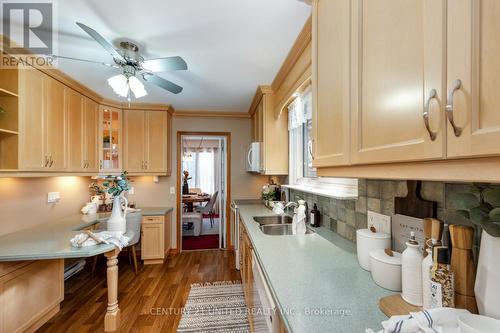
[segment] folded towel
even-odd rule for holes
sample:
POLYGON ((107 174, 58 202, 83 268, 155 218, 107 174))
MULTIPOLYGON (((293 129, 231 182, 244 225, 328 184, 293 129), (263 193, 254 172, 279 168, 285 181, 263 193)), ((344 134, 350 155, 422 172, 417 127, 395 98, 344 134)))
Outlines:
MULTIPOLYGON (((424 310, 420 312, 413 312, 408 315, 393 316, 386 321, 382 322, 383 330, 379 331, 379 333, 460 333, 460 330, 458 326, 458 316, 470 312, 464 309, 444 308, 438 308, 434 309, 424 310)), ((365 333, 373 333, 374 331, 368 328, 365 333)))
POLYGON ((112 244, 121 250, 124 247, 128 245, 130 238, 122 234, 124 233, 116 232, 105 231, 94 233, 88 231, 88 232, 75 235, 70 241, 73 247, 82 247, 93 246, 99 244, 99 243, 112 244))

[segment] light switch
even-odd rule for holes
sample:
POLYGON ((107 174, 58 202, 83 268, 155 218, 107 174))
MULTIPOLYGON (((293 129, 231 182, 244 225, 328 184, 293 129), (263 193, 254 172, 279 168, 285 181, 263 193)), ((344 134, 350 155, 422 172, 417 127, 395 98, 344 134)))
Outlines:
POLYGON ((367 213, 368 225, 368 229, 369 227, 374 226, 378 232, 382 232, 386 233, 391 234, 391 217, 386 215, 381 214, 370 211, 368 211, 367 213))
POLYGON ((55 203, 59 201, 60 199, 60 192, 48 192, 47 197, 47 202, 50 203, 55 203))
POLYGON ((170 194, 175 194, 175 188, 176 187, 172 186, 170 188, 170 194))

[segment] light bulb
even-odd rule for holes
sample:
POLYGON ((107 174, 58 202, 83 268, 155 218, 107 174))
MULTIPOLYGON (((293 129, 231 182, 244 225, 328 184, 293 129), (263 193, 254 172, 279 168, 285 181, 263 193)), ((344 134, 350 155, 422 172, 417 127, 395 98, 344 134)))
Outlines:
POLYGON ((127 97, 128 95, 129 89, 129 85, 128 80, 126 76, 122 74, 111 77, 111 78, 108 79, 108 83, 117 94, 123 97, 127 97))
POLYGON ((131 76, 129 79, 129 84, 130 88, 134 94, 135 98, 140 98, 147 95, 147 93, 142 82, 136 77, 135 76, 131 76))

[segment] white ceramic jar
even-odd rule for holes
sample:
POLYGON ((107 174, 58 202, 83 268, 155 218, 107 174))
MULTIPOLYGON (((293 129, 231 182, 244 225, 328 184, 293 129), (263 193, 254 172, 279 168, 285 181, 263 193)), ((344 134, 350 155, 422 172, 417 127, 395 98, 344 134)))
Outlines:
POLYGON ((360 266, 364 269, 370 271, 370 251, 377 249, 382 249, 391 248, 391 235, 386 233, 380 232, 373 232, 369 229, 358 229, 356 233, 357 255, 360 266))
POLYGON ((376 284, 386 289, 397 292, 401 291, 402 284, 401 269, 401 254, 397 252, 393 252, 393 256, 389 256, 384 249, 378 249, 370 251, 370 260, 371 274, 373 279, 376 284))
POLYGON ((418 243, 415 239, 415 235, 413 231, 411 233, 410 241, 406 242, 407 248, 403 251, 401 260, 402 262, 402 298, 408 303, 417 306, 422 306, 423 301, 422 290, 422 264, 423 256, 420 251, 420 247, 418 243))

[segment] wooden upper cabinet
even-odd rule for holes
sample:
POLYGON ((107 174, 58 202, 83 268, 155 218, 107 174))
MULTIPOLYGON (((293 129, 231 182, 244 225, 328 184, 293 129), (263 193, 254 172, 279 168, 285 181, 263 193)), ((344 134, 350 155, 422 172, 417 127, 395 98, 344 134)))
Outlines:
POLYGON ((167 165, 166 167, 167 175, 171 175, 172 171, 172 152, 173 150, 171 144, 172 132, 172 115, 169 113, 167 113, 167 165))
POLYGON ((158 172, 163 173, 167 172, 167 151, 168 147, 167 134, 168 127, 167 116, 167 112, 155 111, 145 111, 146 123, 146 134, 147 149, 145 152, 145 160, 146 164, 145 167, 148 172, 158 172))
POLYGON ((46 143, 46 150, 49 160, 49 167, 50 171, 65 171, 67 166, 66 159, 66 119, 65 96, 65 87, 62 83, 51 78, 47 78, 46 111, 46 131, 45 135, 46 143))
POLYGON ((131 173, 144 172, 145 170, 145 151, 146 147, 145 134, 145 112, 137 110, 124 110, 124 142, 125 164, 125 170, 131 173))
POLYGON ((498 21, 500 14, 500 2, 496 0, 456 0, 448 2, 448 27, 447 90, 451 98, 448 103, 451 107, 446 110, 452 115, 457 132, 447 119, 447 157, 464 157, 498 155, 500 151, 500 113, 499 109, 500 75, 500 37, 498 21), (457 79, 462 83, 459 87, 455 85, 457 79))
POLYGON ((122 148, 123 144, 122 139, 122 110, 117 108, 101 105, 99 108, 99 137, 98 141, 99 163, 99 172, 102 174, 117 174, 122 172, 122 148))
POLYGON ((68 171, 84 171, 86 165, 85 161, 84 144, 84 99, 82 95, 71 89, 67 88, 65 91, 66 106, 67 110, 68 128, 67 156, 68 158, 68 171))
POLYGON ((46 124, 45 123, 45 100, 46 78, 45 74, 35 69, 20 66, 19 79, 19 102, 20 110, 19 114, 20 118, 20 139, 19 152, 20 170, 25 171, 45 171, 47 162, 45 151, 45 140, 44 140, 46 124))
MULTIPOLYGON (((351 72, 352 77, 351 122, 351 161, 355 164, 439 159, 444 157, 444 112, 444 84, 445 8, 444 0, 354 0, 352 4, 353 21, 352 30, 352 50, 353 62, 351 72), (429 103, 429 129, 425 127, 424 114, 429 103), (436 98, 431 98, 431 93, 434 89, 436 98), (431 132, 435 133, 435 139, 431 140, 431 132)), ((320 106, 327 102, 320 100, 320 106)))
POLYGON ((167 174, 170 172, 168 166, 168 144, 169 116, 167 112, 161 111, 125 110, 124 115, 124 138, 125 160, 125 170, 131 173, 144 173, 167 174))
POLYGON ((99 171, 98 154, 98 130, 99 108, 98 104, 92 100, 88 98, 84 98, 84 105, 83 120, 84 124, 83 137, 84 153, 85 171, 94 173, 99 171))
POLYGON ((344 165, 349 163, 350 143, 349 133, 350 109, 350 29, 351 19, 350 14, 351 0, 315 0, 313 4, 313 49, 312 53, 313 61, 313 78, 312 82, 313 90, 313 153, 314 157, 313 166, 318 167, 344 165))

